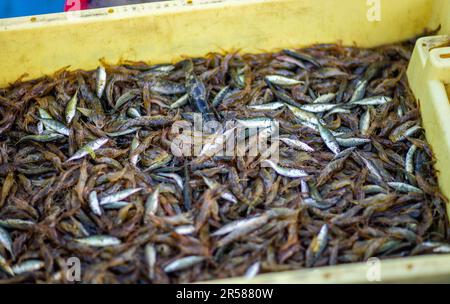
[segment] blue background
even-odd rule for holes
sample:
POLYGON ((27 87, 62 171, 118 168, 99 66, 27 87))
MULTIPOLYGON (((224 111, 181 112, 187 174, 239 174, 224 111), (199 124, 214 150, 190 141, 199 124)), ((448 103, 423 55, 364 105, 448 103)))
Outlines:
POLYGON ((4 18, 13 17, 33 15, 50 13, 63 12, 64 8, 65 0, 0 0, 0 18, 4 18))

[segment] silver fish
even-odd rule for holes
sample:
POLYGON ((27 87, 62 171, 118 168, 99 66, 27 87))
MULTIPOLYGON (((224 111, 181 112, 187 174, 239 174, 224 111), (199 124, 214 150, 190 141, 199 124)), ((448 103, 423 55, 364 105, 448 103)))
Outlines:
POLYGON ((388 182, 387 184, 392 188, 396 190, 397 191, 405 193, 416 193, 423 194, 423 191, 420 189, 411 185, 399 182, 388 182))
POLYGON ((319 201, 313 198, 306 198, 302 201, 306 204, 305 205, 313 207, 321 210, 325 210, 330 208, 334 206, 338 203, 338 199, 336 198, 331 200, 331 199, 327 201, 319 201))
POLYGON ((114 106, 115 111, 116 110, 120 108, 120 107, 128 102, 140 94, 140 91, 136 89, 134 90, 130 90, 121 95, 117 100, 114 106))
POLYGON ((183 106, 187 104, 189 100, 189 94, 184 94, 178 99, 170 105, 170 109, 175 109, 183 106))
POLYGON ((63 124, 55 120, 51 119, 41 119, 42 122, 46 128, 55 132, 62 134, 66 136, 69 136, 70 133, 70 129, 68 128, 63 124))
POLYGON ((383 105, 392 101, 392 98, 384 96, 373 96, 375 97, 370 97, 350 102, 352 105, 371 106, 383 105))
POLYGON ((356 152, 354 153, 359 156, 360 160, 361 159, 368 169, 370 174, 378 180, 378 181, 383 182, 383 178, 381 174, 375 165, 369 160, 364 157, 360 154, 356 152))
POLYGON ((42 269, 45 265, 46 264, 42 261, 40 260, 36 260, 32 259, 34 260, 28 260, 19 264, 13 266, 12 269, 15 275, 19 275, 25 273, 33 272, 42 269))
POLYGON ((114 132, 108 133, 110 132, 106 132, 104 133, 110 137, 117 137, 127 135, 135 132, 139 130, 141 128, 135 127, 133 128, 126 129, 122 131, 114 132))
POLYGON ((215 107, 219 106, 225 98, 227 94, 231 92, 231 90, 230 86, 226 86, 220 90, 214 98, 212 102, 212 106, 215 107))
POLYGON ((96 94, 98 98, 101 98, 103 94, 104 90, 106 86, 106 78, 107 76, 105 68, 103 66, 99 66, 97 69, 96 74, 96 94))
POLYGON ((318 124, 319 131, 322 138, 326 146, 335 154, 339 154, 341 150, 340 149, 339 145, 336 139, 330 131, 325 127, 321 125, 323 124, 318 124))
POLYGON ((77 96, 78 94, 78 90, 77 90, 74 95, 69 101, 66 106, 65 113, 65 117, 67 124, 70 124, 72 120, 75 116, 77 109, 77 104, 78 100, 77 96))
POLYGON ((42 119, 53 119, 53 118, 46 110, 42 108, 38 108, 39 117, 42 119))
POLYGON ((271 103, 261 104, 257 105, 253 105, 247 106, 248 109, 257 110, 262 110, 260 111, 269 110, 276 110, 284 107, 285 105, 284 103, 280 102, 273 102, 271 103))
POLYGON ((195 226, 191 225, 181 225, 183 226, 178 226, 174 229, 176 233, 177 233, 181 235, 187 235, 191 234, 195 232, 195 226))
POLYGON ((157 187, 156 188, 148 197, 145 203, 145 213, 146 217, 149 215, 155 215, 159 207, 159 199, 160 189, 161 188, 157 187))
POLYGON ((335 99, 336 95, 335 93, 326 93, 328 94, 324 94, 316 98, 312 103, 315 104, 325 103, 325 104, 330 102, 335 99))
POLYGON ((378 185, 366 185, 362 187, 362 189, 366 194, 370 194, 385 193, 386 191, 387 190, 378 185))
POLYGON ((318 234, 315 239, 312 240, 311 247, 312 251, 316 257, 320 256, 320 255, 326 247, 327 246, 328 236, 328 225, 324 224, 321 228, 318 234))
POLYGON ((33 227, 34 227, 35 223, 31 221, 18 219, 3 219, 5 220, 0 220, 0 226, 11 229, 27 230, 33 227))
POLYGON ((302 179, 300 182, 300 190, 302 194, 303 199, 304 198, 307 198, 309 195, 310 191, 309 186, 307 182, 308 181, 306 181, 302 179))
POLYGON ((292 86, 304 83, 303 81, 295 80, 297 79, 288 78, 283 76, 277 75, 268 75, 264 77, 268 81, 273 84, 281 86, 292 86))
POLYGON ((290 147, 295 148, 303 151, 310 152, 314 152, 315 150, 313 148, 299 140, 288 138, 281 137, 278 139, 290 147))
POLYGON ((279 166, 272 161, 270 160, 264 160, 263 163, 267 163, 274 170, 280 175, 292 178, 296 178, 307 177, 308 173, 303 170, 299 169, 291 168, 284 168, 279 166))
POLYGON ((259 273, 261 264, 258 260, 258 262, 253 263, 246 271, 244 275, 244 276, 246 279, 250 279, 254 277, 259 273))
POLYGON ((19 142, 30 140, 40 142, 49 142, 65 138, 65 135, 57 133, 49 133, 51 134, 32 135, 27 135, 21 138, 17 143, 21 143, 19 142))
POLYGON ((153 280, 155 277, 156 254, 156 249, 153 244, 150 244, 150 243, 145 246, 145 253, 148 269, 148 276, 150 280, 153 280))
POLYGON ((138 139, 138 134, 136 134, 133 139, 131 143, 130 152, 130 163, 136 166, 139 160, 139 155, 137 154, 133 155, 133 153, 137 148, 140 144, 139 137, 138 139))
POLYGON ((108 203, 101 206, 103 209, 108 210, 113 210, 120 209, 124 207, 129 205, 130 203, 131 202, 122 201, 118 201, 116 202, 108 203))
POLYGON ((198 256, 189 256, 176 260, 164 267, 164 272, 169 273, 189 268, 195 265, 204 261, 206 257, 198 256))
POLYGON ((121 240, 116 237, 112 236, 104 235, 94 235, 96 236, 91 236, 84 238, 73 239, 77 242, 81 244, 93 247, 103 247, 116 246, 121 244, 121 240))
POLYGON ((264 117, 254 117, 256 118, 242 119, 236 119, 236 121, 244 127, 247 128, 258 128, 271 127, 274 123, 274 121, 272 119, 264 117))
POLYGON ((347 108, 343 106, 339 106, 334 108, 325 115, 324 118, 329 117, 330 115, 342 113, 343 114, 349 114, 353 113, 347 108))
POLYGON ((183 186, 184 184, 183 180, 178 174, 172 173, 158 173, 158 175, 165 177, 170 178, 174 180, 181 190, 183 190, 183 186))
POLYGON ((363 81, 359 81, 351 98, 350 101, 351 102, 355 101, 360 100, 364 97, 366 90, 367 84, 368 86, 368 81, 366 80, 361 80, 363 81))
POLYGON ((299 119, 306 122, 311 123, 315 125, 319 124, 319 120, 316 115, 310 112, 306 111, 294 106, 287 104, 286 103, 287 106, 294 115, 299 119))
POLYGON ((302 110, 313 113, 321 113, 326 111, 330 111, 340 105, 336 104, 322 103, 313 103, 311 104, 305 104, 300 107, 302 110))
POLYGON ((102 205, 106 204, 120 201, 142 190, 142 188, 133 188, 129 189, 123 190, 113 194, 107 196, 101 199, 99 204, 102 205))
POLYGON ((343 147, 354 147, 362 145, 364 145, 371 142, 371 140, 370 139, 362 138, 342 138, 336 137, 336 140, 339 145, 343 147))
POLYGON ((14 273, 12 269, 9 265, 4 257, 0 254, 0 269, 2 269, 8 274, 11 276, 14 276, 14 273))
POLYGON ((39 120, 37 124, 37 131, 38 135, 42 135, 44 132, 44 126, 42 122, 42 121, 39 120))
POLYGON ((227 224, 223 226, 210 235, 215 236, 219 236, 224 235, 236 230, 244 229, 248 227, 252 227, 255 224, 261 222, 261 216, 256 216, 251 218, 240 220, 235 221, 227 224))
POLYGON ((99 203, 96 190, 89 193, 89 204, 90 208, 95 215, 100 216, 102 215, 102 210, 99 203))
POLYGON ((4 247, 6 250, 12 254, 13 254, 12 249, 12 242, 11 238, 9 234, 6 230, 1 227, 0 228, 0 245, 4 247))
POLYGON ((368 130, 370 126, 371 117, 370 108, 368 108, 361 117, 360 120, 359 125, 360 133, 363 135, 367 135, 368 130))
POLYGON ((95 151, 108 142, 108 138, 99 138, 88 143, 72 155, 66 162, 68 162, 82 158, 90 153, 90 151, 95 151))
POLYGON ((127 110, 127 115, 132 118, 138 118, 142 116, 138 110, 139 109, 137 109, 133 107, 129 107, 127 110))
POLYGON ((413 160, 415 152, 416 152, 418 146, 412 145, 409 149, 406 155, 405 162, 405 169, 407 173, 412 174, 414 173, 414 160, 413 160))

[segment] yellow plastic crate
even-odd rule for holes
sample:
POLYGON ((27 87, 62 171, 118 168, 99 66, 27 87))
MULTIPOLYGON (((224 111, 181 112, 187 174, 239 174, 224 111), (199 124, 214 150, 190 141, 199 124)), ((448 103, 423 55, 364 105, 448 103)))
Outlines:
MULTIPOLYGON (((90 69, 97 67, 100 59, 115 63, 121 60, 140 60, 152 63, 172 62, 187 56, 202 56, 210 52, 236 51, 258 53, 278 50, 282 48, 299 47, 316 43, 336 43, 368 47, 400 41, 422 33, 425 28, 434 29, 440 27, 440 34, 450 34, 450 0, 411 0, 405 1, 377 0, 235 0, 181 0, 94 10, 0 20, 0 88, 26 74, 28 79, 50 74, 63 67, 90 69)), ((410 64, 408 75, 414 93, 419 100, 427 137, 436 155, 440 186, 446 195, 450 197, 450 105, 447 97, 450 80, 450 60, 447 56, 450 52, 448 47, 430 49, 430 45, 448 38, 446 37, 420 39, 410 64)), ((260 275, 250 281, 238 278, 213 282, 245 283, 321 283, 336 282, 341 283, 368 282, 367 275, 373 266, 365 263, 343 265, 260 275)), ((411 282, 450 281, 450 255, 429 255, 425 256, 385 260, 380 265, 382 282, 411 282)))

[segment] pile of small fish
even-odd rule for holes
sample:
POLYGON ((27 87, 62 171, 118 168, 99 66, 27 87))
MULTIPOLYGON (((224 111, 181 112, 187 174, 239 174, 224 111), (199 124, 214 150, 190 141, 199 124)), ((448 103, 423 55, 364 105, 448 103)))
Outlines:
POLYGON ((390 258, 433 253, 449 253, 450 247, 446 201, 439 190, 433 164, 432 152, 426 141, 415 100, 408 86, 405 74, 413 41, 371 49, 363 49, 331 44, 258 55, 210 54, 204 58, 187 59, 175 64, 151 65, 141 62, 124 62, 118 65, 102 64, 96 71, 62 69, 53 75, 29 81, 19 80, 0 92, 0 282, 117 283, 182 283, 240 276, 252 277, 256 274, 363 261, 371 257, 390 258), (218 133, 191 132, 208 143, 199 155, 175 156, 171 147, 174 125, 191 127, 197 114, 207 121, 236 121, 270 134, 275 121, 278 126, 279 163, 268 159, 263 151, 257 157, 216 155, 215 144, 218 133), (80 268, 78 276, 72 271, 78 260, 80 268))

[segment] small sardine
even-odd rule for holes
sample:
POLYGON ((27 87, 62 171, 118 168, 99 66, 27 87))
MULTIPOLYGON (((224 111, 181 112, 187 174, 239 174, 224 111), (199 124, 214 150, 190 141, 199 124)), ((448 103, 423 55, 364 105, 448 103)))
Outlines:
POLYGON ((149 243, 145 247, 145 252, 146 260, 148 268, 148 276, 150 280, 153 280, 155 277, 156 256, 156 249, 154 245, 149 243))
POLYGON ((187 104, 189 100, 189 95, 187 94, 185 94, 183 95, 170 105, 170 109, 176 109, 181 107, 187 104))
POLYGON ((121 95, 117 100, 114 106, 115 111, 116 110, 120 108, 120 107, 128 102, 140 94, 140 91, 136 89, 134 90, 130 90, 121 95))
POLYGON ((87 155, 92 151, 95 151, 108 142, 108 138, 99 138, 97 139, 92 141, 88 143, 72 155, 66 162, 68 162, 82 158, 87 155))
POLYGON ((348 103, 354 105, 369 106, 374 106, 383 105, 392 101, 392 98, 384 96, 373 96, 375 97, 370 97, 350 102, 348 103))
POLYGON ((127 135, 135 132, 139 130, 141 128, 133 127, 135 128, 130 128, 122 131, 114 132, 108 133, 110 132, 106 132, 104 133, 110 137, 117 137, 127 135))
POLYGON ((127 110, 127 115, 132 118, 138 118, 142 116, 139 111, 139 110, 133 107, 129 107, 127 110))
POLYGON ((271 110, 276 110, 284 107, 285 105, 284 103, 280 102, 274 102, 270 103, 263 104, 257 105, 251 105, 246 107, 249 109, 260 111, 271 110))
POLYGON ((0 228, 0 245, 4 247, 6 250, 12 254, 13 254, 12 249, 12 242, 11 238, 9 234, 6 230, 1 227, 0 228))
POLYGON ((329 111, 339 106, 338 104, 320 103, 314 103, 310 104, 305 104, 300 107, 300 109, 308 112, 315 113, 320 113, 324 112, 329 111))
POLYGON ((103 66, 99 66, 96 71, 96 94, 98 98, 101 98, 103 94, 104 90, 106 86, 106 78, 107 76, 105 68, 103 66))
POLYGON ((12 269, 8 264, 5 258, 0 254, 0 269, 1 269, 11 276, 14 276, 14 273, 12 269))
POLYGON ((328 128, 324 127, 323 125, 319 123, 317 126, 318 126, 320 134, 326 146, 335 154, 339 154, 341 150, 340 149, 339 145, 336 139, 328 128))
POLYGON ((361 138, 342 138, 336 137, 336 140, 339 145, 343 147, 355 147, 359 146, 364 145, 371 142, 371 139, 361 138))
POLYGON ((38 260, 28 260, 26 261, 21 263, 13 266, 12 269, 15 275, 19 275, 25 273, 33 272, 42 269, 45 265, 44 261, 38 260))
POLYGON ((365 94, 367 85, 368 85, 368 81, 366 80, 361 80, 363 81, 359 81, 352 96, 350 100, 350 102, 358 101, 363 99, 365 94))
POLYGON ((78 92, 78 90, 77 90, 74 95, 69 101, 67 104, 65 111, 65 116, 67 125, 68 124, 70 124, 72 120, 75 116, 77 108, 78 96, 77 98, 78 92))
POLYGON ((113 194, 107 196, 101 199, 99 204, 102 205, 115 202, 120 201, 142 190, 142 188, 133 188, 129 189, 123 190, 113 194))
POLYGON ((44 142, 48 142, 55 141, 60 139, 65 138, 65 135, 57 133, 49 133, 51 134, 32 135, 28 135, 21 138, 17 143, 17 144, 23 141, 32 140, 30 141, 44 142))
POLYGON ((368 130, 370 126, 371 117, 370 112, 370 108, 368 108, 363 114, 360 119, 359 126, 360 133, 363 135, 367 135, 368 130))
POLYGON ((306 111, 294 106, 287 104, 286 103, 287 106, 294 115, 299 119, 306 122, 311 123, 315 125, 319 124, 319 120, 316 115, 310 112, 306 111))
POLYGON ((412 174, 414 173, 414 155, 417 149, 417 146, 413 145, 409 148, 405 160, 405 169, 407 173, 412 174))
POLYGON ((172 173, 164 173, 162 172, 157 174, 164 177, 170 178, 174 180, 181 190, 183 190, 183 187, 184 183, 182 178, 178 174, 172 173))
POLYGON ((69 136, 70 132, 69 128, 68 128, 63 124, 55 120, 51 119, 41 119, 42 122, 46 128, 55 132, 62 134, 66 136, 69 136))
POLYGON ((46 110, 42 108, 38 108, 39 117, 42 119, 53 119, 53 118, 46 110))
POLYGON ((312 100, 312 104, 319 104, 323 103, 326 104, 330 102, 336 98, 336 94, 334 93, 326 93, 328 94, 324 94, 318 97, 313 101, 312 100))
POLYGON ((89 193, 89 204, 90 208, 95 215, 100 216, 102 215, 102 210, 99 203, 96 190, 89 193))
POLYGON ((149 215, 155 215, 159 207, 159 199, 160 189, 161 188, 157 187, 156 188, 148 197, 145 203, 145 215, 146 219, 149 215))
POLYGON ((91 236, 84 238, 73 239, 77 242, 83 245, 85 245, 93 247, 103 247, 116 246, 121 244, 121 240, 116 237, 112 236, 104 235, 94 235, 96 236, 91 236))
POLYGON ((259 273, 261 264, 258 260, 258 262, 253 263, 247 270, 244 275, 244 276, 246 279, 250 279, 254 277, 259 273))
POLYGON ((388 182, 387 184, 396 191, 404 193, 416 193, 423 194, 423 191, 420 189, 411 185, 399 182, 388 182))
POLYGON ((277 75, 267 75, 269 76, 265 76, 265 79, 271 83, 276 85, 283 86, 291 86, 298 85, 304 83, 303 81, 295 80, 297 79, 288 78, 283 76, 277 75))
POLYGON ((241 125, 246 128, 263 128, 270 127, 275 123, 272 119, 264 117, 254 117, 256 118, 240 119, 236 119, 236 123, 237 122, 241 125))
POLYGON ((303 170, 299 169, 291 168, 284 168, 279 166, 272 161, 270 160, 265 160, 262 162, 267 164, 280 175, 292 178, 296 178, 307 177, 308 173, 303 170))
POLYGON ((205 257, 199 256, 189 256, 176 260, 169 264, 165 267, 164 268, 165 273, 169 273, 189 268, 205 260, 205 257))
POLYGON ((3 219, 5 220, 0 220, 0 226, 11 229, 27 230, 32 228, 33 226, 34 228, 35 223, 31 221, 18 219, 3 219))
POLYGON ((299 140, 289 138, 281 137, 278 139, 287 145, 293 148, 308 152, 314 152, 315 150, 313 148, 299 140))

